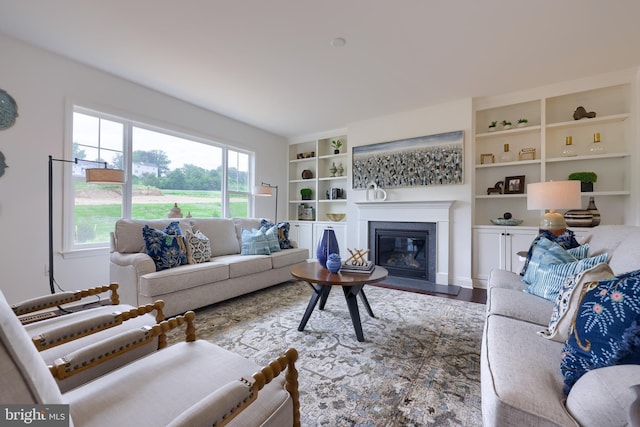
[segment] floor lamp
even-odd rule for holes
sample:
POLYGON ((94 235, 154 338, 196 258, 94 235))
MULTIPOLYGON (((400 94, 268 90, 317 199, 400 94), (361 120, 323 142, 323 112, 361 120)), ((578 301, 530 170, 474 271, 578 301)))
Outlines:
POLYGON ((53 248, 53 162, 74 163, 83 162, 97 164, 102 164, 103 168, 89 168, 85 169, 85 178, 87 183, 106 184, 124 184, 124 171, 120 169, 109 169, 106 162, 101 162, 75 158, 74 160, 56 159, 49 155, 48 166, 48 209, 49 231, 49 281, 51 294, 55 293, 54 265, 53 248))
POLYGON ((278 186, 269 184, 270 183, 261 182, 260 186, 255 186, 253 191, 254 196, 271 196, 275 195, 275 209, 274 224, 277 224, 277 202, 278 186), (273 193, 275 189, 275 194, 273 193))

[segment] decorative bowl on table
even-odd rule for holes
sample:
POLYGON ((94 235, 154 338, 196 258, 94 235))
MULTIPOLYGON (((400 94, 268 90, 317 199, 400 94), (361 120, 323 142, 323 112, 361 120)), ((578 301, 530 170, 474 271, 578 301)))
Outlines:
POLYGON ((495 225, 510 226, 515 226, 519 225, 523 223, 523 220, 519 219, 515 219, 511 218, 512 219, 498 218, 492 219, 494 218, 490 219, 491 223, 495 225))
POLYGON ((337 222, 341 221, 345 218, 346 214, 344 213, 326 213, 327 217, 332 221, 337 222))

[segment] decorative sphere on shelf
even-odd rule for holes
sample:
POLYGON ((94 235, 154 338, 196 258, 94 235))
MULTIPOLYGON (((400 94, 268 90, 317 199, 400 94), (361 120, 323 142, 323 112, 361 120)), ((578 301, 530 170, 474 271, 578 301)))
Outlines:
POLYGON ((510 219, 512 218, 512 214, 510 212, 506 212, 503 214, 503 218, 506 219, 510 219))

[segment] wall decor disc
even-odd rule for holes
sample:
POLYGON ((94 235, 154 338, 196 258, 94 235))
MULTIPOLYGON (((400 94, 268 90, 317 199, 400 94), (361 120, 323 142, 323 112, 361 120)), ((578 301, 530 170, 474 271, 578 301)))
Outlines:
POLYGON ((0 130, 7 129, 13 125, 18 115, 17 108, 17 104, 11 95, 10 95, 4 90, 0 89, 0 130))

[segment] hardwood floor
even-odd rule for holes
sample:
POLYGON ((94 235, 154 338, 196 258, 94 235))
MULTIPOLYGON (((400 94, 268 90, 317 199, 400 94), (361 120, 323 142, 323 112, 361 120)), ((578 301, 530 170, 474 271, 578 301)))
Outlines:
POLYGON ((441 293, 416 290, 409 290, 390 284, 381 283, 379 284, 373 284, 368 286, 376 286, 383 287, 411 292, 420 293, 445 298, 477 303, 486 304, 486 289, 476 289, 460 288, 460 289, 457 295, 452 295, 441 293))

